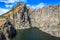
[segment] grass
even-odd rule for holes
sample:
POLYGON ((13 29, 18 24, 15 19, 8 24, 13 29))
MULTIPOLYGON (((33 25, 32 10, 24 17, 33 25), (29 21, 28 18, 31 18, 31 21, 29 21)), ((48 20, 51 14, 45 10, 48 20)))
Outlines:
POLYGON ((5 18, 5 16, 1 15, 0 14, 0 18, 5 18))

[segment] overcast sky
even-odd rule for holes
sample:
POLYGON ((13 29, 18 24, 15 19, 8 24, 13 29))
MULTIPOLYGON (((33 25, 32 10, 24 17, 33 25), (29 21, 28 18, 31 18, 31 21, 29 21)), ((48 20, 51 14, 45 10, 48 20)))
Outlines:
POLYGON ((0 15, 5 13, 12 9, 12 7, 16 5, 18 1, 19 2, 22 2, 26 4, 28 6, 34 9, 38 8, 36 9, 41 8, 48 5, 55 5, 59 4, 60 6, 60 0, 0 0, 0 15))

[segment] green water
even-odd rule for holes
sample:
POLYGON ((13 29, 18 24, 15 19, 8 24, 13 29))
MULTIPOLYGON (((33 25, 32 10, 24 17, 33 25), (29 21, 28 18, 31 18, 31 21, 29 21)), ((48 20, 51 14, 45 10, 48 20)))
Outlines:
POLYGON ((55 37, 48 34, 44 32, 43 32, 37 28, 35 27, 33 28, 21 30, 17 30, 17 34, 16 37, 15 37, 10 40, 60 40, 60 38, 55 37))

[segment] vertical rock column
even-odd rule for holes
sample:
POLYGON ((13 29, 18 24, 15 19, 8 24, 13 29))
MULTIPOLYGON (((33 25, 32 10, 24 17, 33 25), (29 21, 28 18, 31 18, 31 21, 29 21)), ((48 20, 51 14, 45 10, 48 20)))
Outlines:
POLYGON ((31 21, 29 13, 29 11, 25 5, 24 6, 24 7, 22 11, 20 19, 22 20, 20 20, 21 24, 21 27, 27 28, 25 27, 31 27, 31 21))

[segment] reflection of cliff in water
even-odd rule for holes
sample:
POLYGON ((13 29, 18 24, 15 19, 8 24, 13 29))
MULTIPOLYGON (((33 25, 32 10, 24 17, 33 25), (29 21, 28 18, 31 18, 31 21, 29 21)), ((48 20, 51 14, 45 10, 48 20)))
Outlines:
POLYGON ((11 39, 12 40, 60 40, 60 38, 59 38, 52 36, 51 35, 44 32, 43 32, 37 28, 35 27, 33 27, 29 29, 23 29, 25 30, 20 29, 22 30, 17 30, 17 34, 15 38, 11 39))

